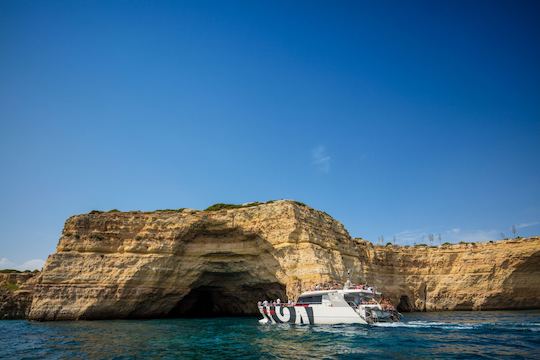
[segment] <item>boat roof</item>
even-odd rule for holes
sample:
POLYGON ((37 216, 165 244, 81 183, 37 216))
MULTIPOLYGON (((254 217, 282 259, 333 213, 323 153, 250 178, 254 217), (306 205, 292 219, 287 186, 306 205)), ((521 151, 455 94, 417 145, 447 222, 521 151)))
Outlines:
POLYGON ((332 293, 360 293, 375 296, 373 295, 378 295, 381 293, 375 293, 371 291, 364 289, 333 289, 331 290, 318 290, 303 292, 300 296, 316 295, 320 295, 332 293))

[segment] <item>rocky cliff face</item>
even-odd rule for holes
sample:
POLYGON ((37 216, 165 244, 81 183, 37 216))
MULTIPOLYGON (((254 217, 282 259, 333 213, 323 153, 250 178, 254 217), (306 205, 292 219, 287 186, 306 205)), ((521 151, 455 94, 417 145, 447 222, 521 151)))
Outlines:
POLYGON ((540 238, 472 245, 457 245, 437 248, 415 247, 379 247, 365 241, 351 238, 342 225, 325 213, 291 201, 277 201, 255 206, 215 211, 184 210, 180 211, 91 213, 72 217, 67 220, 56 253, 49 257, 35 287, 29 318, 39 320, 159 317, 255 313, 255 303, 260 299, 291 298, 320 282, 345 280, 347 269, 351 269, 353 282, 365 281, 376 286, 404 308, 415 310, 458 309, 491 309, 540 307, 540 238))
POLYGON ((33 286, 37 277, 35 273, 23 273, 12 272, 8 273, 0 273, 0 320, 13 319, 23 319, 27 317, 32 300, 33 286))
POLYGON ((460 244, 437 247, 418 246, 414 247, 380 247, 364 241, 359 242, 359 255, 363 260, 362 277, 382 290, 391 297, 393 301, 405 310, 488 310, 540 308, 540 237, 526 239, 510 240, 487 243, 460 244))

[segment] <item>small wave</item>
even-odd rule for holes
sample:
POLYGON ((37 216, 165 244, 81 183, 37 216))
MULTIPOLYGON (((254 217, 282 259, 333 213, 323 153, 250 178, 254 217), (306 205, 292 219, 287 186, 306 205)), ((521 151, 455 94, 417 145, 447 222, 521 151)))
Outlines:
POLYGON ((430 328, 450 330, 467 330, 485 328, 494 328, 518 331, 525 331, 540 332, 540 323, 487 323, 457 323, 443 322, 421 321, 407 321, 409 322, 387 323, 376 323, 372 326, 383 327, 387 327, 391 328, 395 327, 410 328, 430 328))
POLYGON ((417 328, 437 328, 449 330, 463 330, 474 329, 476 326, 472 324, 462 324, 439 322, 415 321, 408 322, 388 323, 376 323, 372 325, 382 327, 394 327, 417 328))
POLYGON ((520 326, 527 327, 531 327, 536 328, 540 327, 540 323, 523 323, 519 324, 520 326))

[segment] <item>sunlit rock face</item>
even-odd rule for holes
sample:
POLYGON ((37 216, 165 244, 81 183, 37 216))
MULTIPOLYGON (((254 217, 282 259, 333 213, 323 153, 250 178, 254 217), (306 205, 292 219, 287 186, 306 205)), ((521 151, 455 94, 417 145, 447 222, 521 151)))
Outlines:
POLYGON ((433 311, 438 310, 488 310, 540 308, 540 237, 483 243, 460 244, 436 247, 418 246, 414 247, 374 246, 370 243, 362 241, 359 245, 359 257, 364 259, 362 275, 366 280, 381 289, 404 309, 433 311))
POLYGON ((267 299, 295 299, 298 294, 318 283, 329 281, 345 281, 349 269, 354 282, 367 281, 386 293, 397 305, 401 300, 413 310, 456 309, 484 309, 540 307, 539 260, 540 242, 538 238, 466 246, 462 245, 436 248, 414 247, 379 247, 362 240, 352 239, 341 224, 325 213, 296 202, 282 200, 254 206, 216 211, 183 210, 179 211, 91 213, 72 217, 67 220, 56 252, 49 257, 35 287, 29 318, 39 320, 172 317, 183 316, 247 315, 256 313, 256 301, 267 299))
POLYGON ((205 212, 191 210, 144 213, 98 213, 75 216, 67 220, 56 252, 47 261, 35 292, 30 318, 42 320, 68 319, 127 318, 231 314, 236 315, 255 314, 258 300, 295 297, 305 285, 331 278, 341 277, 344 271, 341 249, 344 245, 352 248, 352 240, 341 224, 325 214, 290 201, 277 201, 262 205, 237 209, 205 212))

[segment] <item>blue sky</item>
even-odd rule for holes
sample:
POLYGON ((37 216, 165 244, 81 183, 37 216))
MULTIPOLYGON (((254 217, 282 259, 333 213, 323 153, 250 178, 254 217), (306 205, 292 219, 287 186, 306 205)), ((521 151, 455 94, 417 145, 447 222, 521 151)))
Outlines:
POLYGON ((540 234, 540 45, 539 2, 462 1, 390 2, 192 1, 17 1, 0 1, 0 267, 33 267, 53 252, 66 217, 96 209, 204 208, 216 202, 240 203, 285 198, 295 199, 326 211, 342 222, 352 234, 374 241, 380 236, 403 244, 425 241, 426 233, 442 234, 442 241, 498 239, 515 224, 521 235, 540 234))

